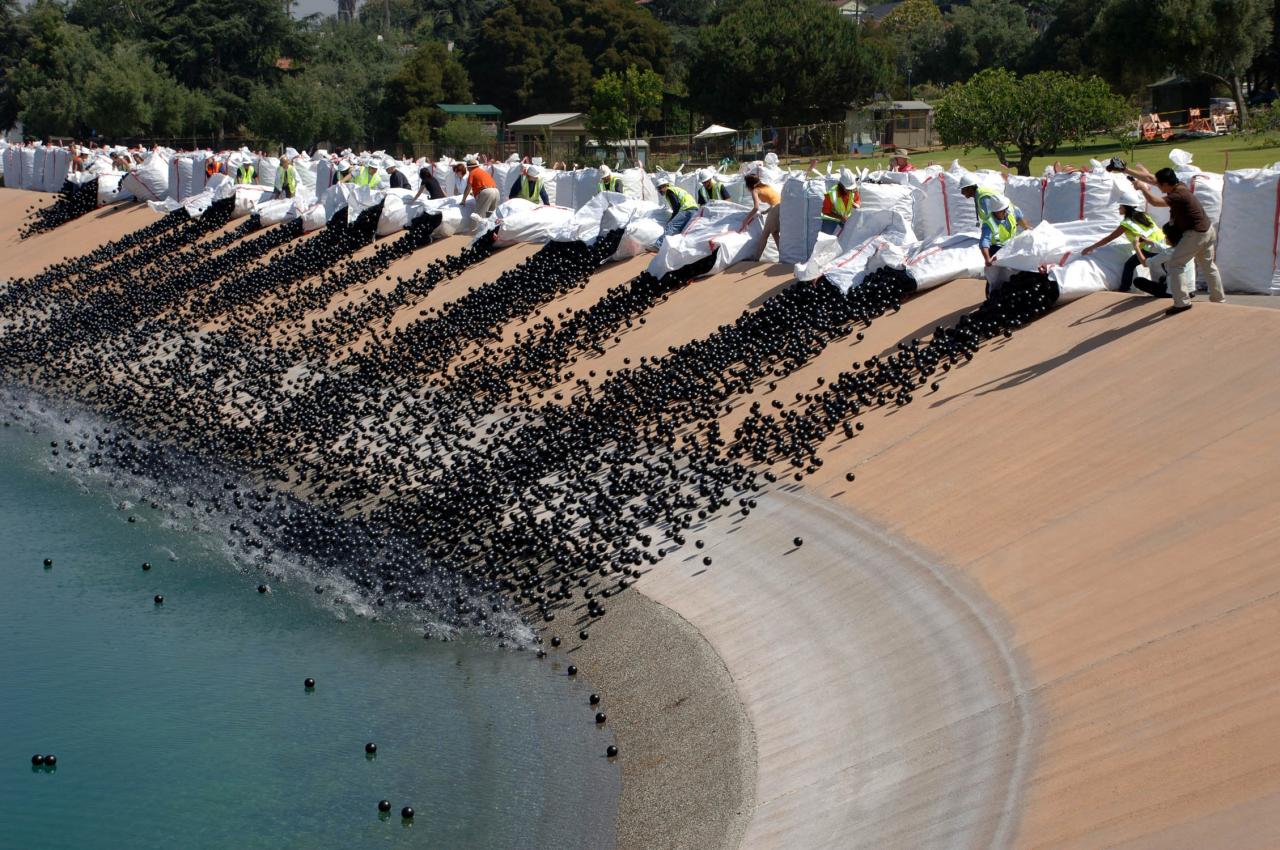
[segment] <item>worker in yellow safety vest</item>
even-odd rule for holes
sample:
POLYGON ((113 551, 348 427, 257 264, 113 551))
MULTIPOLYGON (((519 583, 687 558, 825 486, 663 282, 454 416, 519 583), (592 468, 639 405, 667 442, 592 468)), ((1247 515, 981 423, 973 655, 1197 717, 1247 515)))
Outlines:
POLYGON ((294 198, 297 190, 297 170, 288 157, 281 157, 279 168, 277 172, 275 191, 276 197, 294 198))
POLYGON ((532 202, 536 204, 549 205, 549 197, 541 178, 542 172, 541 167, 535 164, 530 164, 524 168, 513 184, 509 194, 509 199, 521 198, 532 202))
POLYGON ((1109 234, 1081 251, 1081 255, 1085 256, 1121 237, 1128 239, 1135 253, 1127 260, 1122 272, 1119 291, 1128 292, 1135 286, 1144 292, 1157 297, 1169 297, 1165 280, 1164 263, 1169 258, 1170 247, 1164 232, 1143 208, 1143 199, 1136 190, 1129 189, 1122 194, 1119 209, 1122 217, 1119 225, 1109 234), (1150 279, 1146 280, 1134 277, 1139 265, 1147 268, 1150 279))
POLYGON ((709 167, 699 170, 697 175, 699 183, 697 194, 697 202, 699 206, 704 206, 708 203, 715 200, 730 200, 730 196, 726 187, 716 179, 716 169, 709 167))
POLYGON ((821 215, 821 232, 830 235, 836 234, 860 205, 860 196, 856 188, 856 180, 851 170, 842 167, 836 185, 829 190, 824 197, 821 215))
POLYGON ((236 170, 235 181, 236 185, 243 185, 254 184, 256 177, 256 170, 250 161, 241 159, 236 170))
POLYGON ((370 188, 378 188, 381 184, 381 178, 376 167, 366 162, 362 164, 356 171, 353 181, 355 185, 370 188))
POLYGON ((663 175, 657 179, 656 184, 660 196, 669 206, 671 210, 671 215, 667 224, 664 229, 664 234, 657 244, 661 245, 666 236, 682 233, 698 210, 698 205, 695 197, 685 190, 673 184, 669 176, 663 175))
POLYGON ((610 192, 621 193, 624 191, 620 176, 616 175, 608 165, 602 165, 599 170, 600 178, 598 189, 599 192, 610 192))

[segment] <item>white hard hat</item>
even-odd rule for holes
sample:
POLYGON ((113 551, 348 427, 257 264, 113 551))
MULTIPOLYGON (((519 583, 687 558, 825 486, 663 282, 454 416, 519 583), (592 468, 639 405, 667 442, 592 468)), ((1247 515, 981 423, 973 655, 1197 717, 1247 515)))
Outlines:
POLYGON ((473 168, 478 167, 479 164, 477 158, 469 155, 465 157, 464 162, 467 168, 473 168))
POLYGON ((351 165, 347 160, 342 160, 337 163, 337 170, 340 172, 345 172, 350 170, 351 165))
POLYGON ((542 169, 536 165, 529 165, 526 170, 526 174, 531 178, 537 179, 542 174, 542 169))
POLYGON ((656 185, 660 188, 664 186, 670 185, 672 181, 671 181, 670 177, 664 174, 658 177, 656 181, 656 185))
POLYGON ((960 189, 975 188, 978 186, 978 182, 976 178, 973 174, 966 172, 960 181, 960 189))
POLYGON ((697 177, 698 181, 704 183, 712 179, 716 173, 715 169, 711 167, 704 167, 697 172, 697 177))
POLYGON ((1009 210, 1011 208, 1011 204, 1008 198, 1001 195, 996 197, 992 203, 990 211, 993 213, 1009 210))
POLYGON ((607 178, 611 176, 613 172, 611 168, 607 165, 602 165, 599 170, 599 173, 602 178, 607 178))
POLYGON ((1131 186, 1117 184, 1115 191, 1116 203, 1132 207, 1141 210, 1145 209, 1145 200, 1139 191, 1131 186))
POLYGON ((839 185, 847 190, 852 190, 855 185, 855 177, 852 171, 847 168, 842 168, 839 173, 839 185))
POLYGON ((778 162, 778 157, 776 153, 770 152, 765 155, 764 162, 766 166, 775 167, 778 162))

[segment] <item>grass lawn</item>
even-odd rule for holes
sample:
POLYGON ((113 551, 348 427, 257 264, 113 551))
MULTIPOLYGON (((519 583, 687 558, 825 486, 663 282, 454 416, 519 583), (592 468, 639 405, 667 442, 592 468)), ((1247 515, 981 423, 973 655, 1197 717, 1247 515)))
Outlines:
MULTIPOLYGON (((1180 148, 1193 154, 1193 163, 1206 171, 1220 171, 1263 167, 1280 161, 1280 145, 1267 144, 1255 137, 1228 135, 1216 137, 1156 143, 1143 143, 1136 148, 1131 159, 1153 171, 1171 164, 1167 156, 1172 149, 1180 148)), ((1115 155, 1130 159, 1122 148, 1113 139, 1100 139, 1084 145, 1060 148, 1055 156, 1032 159, 1032 175, 1037 175, 1055 162, 1087 168, 1090 159, 1104 161, 1115 155)), ((956 158, 967 168, 1002 170, 994 154, 985 149, 975 148, 966 153, 963 148, 953 147, 912 154, 912 161, 918 168, 934 163, 947 167, 956 158)), ((846 165, 873 169, 887 167, 888 156, 855 158, 834 161, 833 169, 846 165)), ((803 168, 807 160, 791 159, 792 165, 803 168)), ((819 170, 825 170, 827 158, 819 158, 819 170)))

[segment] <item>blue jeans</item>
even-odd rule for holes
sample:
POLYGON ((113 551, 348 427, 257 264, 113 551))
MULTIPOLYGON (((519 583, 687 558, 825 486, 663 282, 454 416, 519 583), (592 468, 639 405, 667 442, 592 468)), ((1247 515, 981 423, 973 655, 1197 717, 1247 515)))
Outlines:
POLYGON ((678 234, 682 233, 698 210, 691 209, 673 214, 666 226, 663 237, 658 240, 655 246, 660 248, 664 241, 666 236, 678 234))
POLYGON ((829 235, 835 235, 842 225, 838 222, 825 219, 822 219, 820 223, 820 232, 829 235))

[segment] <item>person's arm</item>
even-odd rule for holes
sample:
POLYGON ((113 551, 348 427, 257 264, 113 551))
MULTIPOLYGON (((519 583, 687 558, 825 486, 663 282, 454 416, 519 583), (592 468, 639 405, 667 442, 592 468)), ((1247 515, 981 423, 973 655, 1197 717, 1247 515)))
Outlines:
POLYGON ((1104 246, 1123 235, 1124 231, 1123 227, 1119 226, 1108 235, 1082 250, 1080 255, 1087 255, 1095 250, 1104 246))
POLYGON ((414 196, 413 195, 412 201, 416 201, 423 193, 426 186, 425 180, 420 178, 420 184, 418 189, 414 196))
POLYGON ((544 185, 540 188, 540 199, 543 205, 550 205, 549 196, 544 183, 544 185))
POLYGON ((992 240, 992 233, 990 228, 987 224, 983 223, 981 227, 981 231, 979 247, 984 259, 984 265, 989 266, 993 263, 993 258, 990 252, 990 247, 992 240))
POLYGON ((508 199, 514 199, 518 197, 521 184, 521 182, 528 178, 521 176, 512 182, 512 186, 509 192, 508 199))
POLYGON ((1166 199, 1152 192, 1149 184, 1145 182, 1140 181, 1135 184, 1150 206, 1167 207, 1168 203, 1166 199))
POLYGON ((731 200, 731 196, 727 188, 724 184, 720 184, 720 200, 731 200))
POLYGON ((1020 216, 1017 220, 1017 223, 1021 229, 1026 230, 1031 230, 1032 228, 1029 223, 1025 218, 1020 216))
POLYGON ((1123 173, 1130 176, 1135 177, 1148 183, 1154 184, 1155 180, 1154 175, 1145 167, 1140 164, 1136 163, 1131 166, 1126 168, 1123 173))
POLYGON ((464 206, 470 194, 471 184, 469 177, 464 181, 464 187, 459 204, 464 206))

